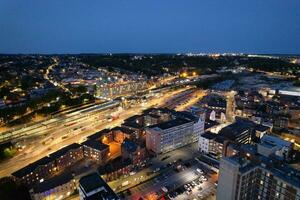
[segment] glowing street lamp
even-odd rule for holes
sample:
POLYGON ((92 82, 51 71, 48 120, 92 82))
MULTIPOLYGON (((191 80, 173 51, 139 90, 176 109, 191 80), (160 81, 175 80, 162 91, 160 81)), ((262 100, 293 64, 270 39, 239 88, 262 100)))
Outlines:
POLYGON ((108 142, 108 139, 105 135, 102 140, 102 144, 103 142, 104 144, 108 142))

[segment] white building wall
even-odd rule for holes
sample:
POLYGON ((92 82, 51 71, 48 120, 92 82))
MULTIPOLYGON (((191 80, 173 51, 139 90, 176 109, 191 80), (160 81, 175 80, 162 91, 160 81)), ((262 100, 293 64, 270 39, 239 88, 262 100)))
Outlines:
POLYGON ((194 122, 191 122, 184 124, 167 129, 163 130, 160 129, 156 127, 155 128, 151 128, 146 130, 146 147, 156 153, 164 153, 178 148, 196 141, 198 140, 198 134, 200 134, 200 129, 195 132, 194 122))
POLYGON ((200 136, 198 143, 199 152, 200 151, 205 153, 209 153, 209 140, 205 138, 200 136))
POLYGON ((196 140, 198 140, 201 134, 202 135, 204 132, 205 118, 201 118, 201 116, 198 121, 194 123, 194 133, 197 138, 196 140))

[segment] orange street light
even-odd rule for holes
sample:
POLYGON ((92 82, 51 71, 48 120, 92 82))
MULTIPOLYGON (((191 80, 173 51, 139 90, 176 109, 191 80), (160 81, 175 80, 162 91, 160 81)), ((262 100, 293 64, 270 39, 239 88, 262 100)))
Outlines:
POLYGON ((102 144, 103 143, 107 144, 108 143, 108 139, 105 135, 102 140, 102 144))

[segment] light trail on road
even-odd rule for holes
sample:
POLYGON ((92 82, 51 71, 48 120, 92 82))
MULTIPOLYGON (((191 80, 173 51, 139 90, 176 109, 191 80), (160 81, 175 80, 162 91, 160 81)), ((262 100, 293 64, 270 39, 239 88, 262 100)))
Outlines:
MULTIPOLYGON (((65 127, 62 125, 56 124, 54 128, 50 129, 45 129, 46 131, 41 135, 47 135, 45 138, 35 141, 31 144, 27 145, 25 149, 12 158, 2 162, 0 168, 0 177, 7 176, 23 167, 40 159, 56 151, 65 146, 75 143, 82 142, 88 136, 98 131, 109 127, 113 127, 121 125, 124 120, 132 116, 132 115, 141 114, 143 110, 154 106, 158 106, 162 105, 169 99, 174 95, 180 92, 185 91, 185 89, 180 89, 175 91, 167 92, 160 97, 153 99, 149 100, 146 104, 139 104, 133 107, 124 110, 119 114, 119 118, 111 122, 98 122, 106 117, 104 113, 112 112, 109 110, 104 112, 100 112, 93 114, 95 115, 86 116, 76 124, 69 127, 65 127), (75 134, 71 134, 63 140, 62 136, 69 132, 68 131, 81 126, 82 126, 75 134), (45 139, 49 139, 54 137, 54 139, 48 143, 44 143, 45 139), (94 117, 98 115, 98 118, 94 117), (85 129, 83 130, 81 128, 85 129)), ((68 122, 71 120, 67 120, 63 122, 68 122)))

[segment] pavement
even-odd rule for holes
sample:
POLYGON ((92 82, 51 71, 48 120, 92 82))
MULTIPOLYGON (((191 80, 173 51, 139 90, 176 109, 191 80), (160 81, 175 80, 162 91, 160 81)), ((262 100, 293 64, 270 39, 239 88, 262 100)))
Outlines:
POLYGON ((160 191, 162 187, 169 186, 174 186, 175 184, 175 187, 191 181, 198 177, 197 176, 192 170, 186 170, 182 172, 177 173, 173 170, 171 170, 163 174, 158 178, 152 179, 146 183, 142 184, 130 189, 132 195, 124 198, 127 199, 137 199, 140 197, 146 197, 150 194, 154 192, 158 192, 160 191))
MULTIPOLYGON (((191 183, 191 182, 200 178, 200 174, 196 173, 196 169, 202 167, 196 162, 190 162, 192 163, 190 167, 186 167, 182 169, 182 171, 177 172, 171 167, 166 171, 165 171, 155 178, 150 179, 150 180, 129 189, 131 194, 128 196, 122 197, 122 194, 120 194, 122 198, 130 200, 138 199, 141 197, 146 199, 153 194, 157 194, 157 196, 167 196, 167 193, 162 190, 163 186, 164 187, 168 188, 169 192, 174 191, 178 188, 182 187, 186 184, 191 183)), ((180 195, 178 195, 175 199, 181 200, 186 199, 190 200, 191 199, 198 199, 200 194, 203 198, 207 196, 212 193, 215 186, 213 180, 209 179, 203 182, 200 186, 201 186, 201 190, 194 188, 191 194, 188 195, 184 193, 180 195)))
POLYGON ((204 182, 201 184, 200 185, 201 189, 200 190, 196 187, 191 190, 193 191, 189 194, 183 193, 174 198, 174 200, 192 200, 196 199, 198 200, 202 199, 206 199, 212 196, 215 196, 216 192, 216 187, 210 179, 207 180, 209 181, 204 182))

